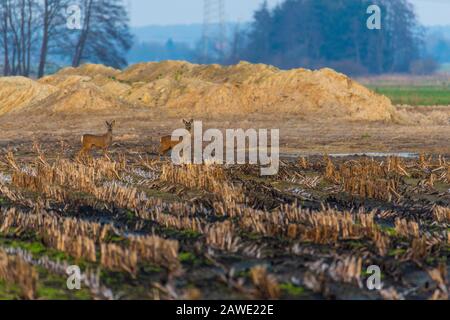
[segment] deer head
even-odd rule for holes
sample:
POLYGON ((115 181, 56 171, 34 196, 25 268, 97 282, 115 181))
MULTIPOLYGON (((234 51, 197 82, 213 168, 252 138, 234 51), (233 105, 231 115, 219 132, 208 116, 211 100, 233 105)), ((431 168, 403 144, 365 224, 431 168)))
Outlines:
POLYGON ((108 130, 108 132, 112 132, 112 130, 115 124, 115 120, 114 120, 110 122, 106 121, 106 125, 108 130))
POLYGON ((190 133, 192 129, 192 125, 194 120, 192 119, 188 121, 187 121, 183 119, 183 124, 185 125, 185 129, 189 131, 190 133))

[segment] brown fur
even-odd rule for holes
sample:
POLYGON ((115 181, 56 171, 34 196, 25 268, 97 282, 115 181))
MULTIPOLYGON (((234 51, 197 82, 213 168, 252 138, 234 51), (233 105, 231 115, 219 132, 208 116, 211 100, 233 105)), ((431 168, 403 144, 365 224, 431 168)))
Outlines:
MULTIPOLYGON (((181 142, 181 138, 179 141, 172 141, 171 139, 171 135, 169 135, 161 137, 160 141, 159 154, 161 156, 165 154, 172 149, 181 142)), ((183 119, 183 122, 185 126, 185 129, 191 132, 192 128, 193 118, 189 121, 187 121, 183 119)))
POLYGON ((111 122, 106 121, 106 125, 108 130, 104 135, 96 135, 86 134, 82 136, 81 141, 82 145, 82 149, 80 151, 80 155, 90 151, 94 147, 102 149, 106 152, 109 147, 112 143, 112 130, 115 123, 115 119, 111 122))

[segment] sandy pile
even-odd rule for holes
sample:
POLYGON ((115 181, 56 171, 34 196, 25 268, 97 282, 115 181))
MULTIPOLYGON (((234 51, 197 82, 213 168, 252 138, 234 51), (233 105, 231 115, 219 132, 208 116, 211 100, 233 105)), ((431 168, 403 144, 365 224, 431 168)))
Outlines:
POLYGON ((76 114, 90 112, 112 111, 117 110, 117 111, 127 109, 129 104, 109 94, 93 83, 87 82, 79 82, 68 88, 61 89, 40 102, 39 104, 32 107, 34 111, 53 113, 59 113, 76 114))
POLYGON ((283 71, 271 66, 241 62, 237 65, 226 67, 215 65, 197 65, 176 61, 138 64, 127 69, 117 76, 116 80, 133 85, 124 96, 130 102, 142 104, 148 107, 164 106, 168 108, 178 108, 210 113, 246 113, 253 112, 276 113, 296 113, 304 115, 317 115, 329 117, 343 117, 355 120, 391 120, 395 111, 388 98, 378 95, 341 74, 337 73, 330 69, 324 69, 317 71, 302 69, 283 71))
POLYGON ((27 85, 20 84, 27 79, 3 78, 11 87, 5 91, 4 86, 0 86, 0 103, 7 111, 31 107, 57 112, 72 113, 119 108, 133 108, 137 107, 152 108, 160 107, 178 110, 182 114, 188 113, 229 114, 242 114, 258 112, 279 114, 283 113, 357 120, 392 120, 396 109, 386 97, 378 95, 345 76, 328 69, 313 71, 302 69, 283 71, 271 66, 241 62, 236 65, 225 67, 217 65, 198 65, 180 61, 164 61, 166 62, 136 64, 123 71, 92 64, 84 65, 79 68, 66 68, 55 74, 44 78, 36 82, 27 80, 27 85), (14 97, 7 100, 4 99, 11 94, 11 90, 15 92, 14 97), (17 80, 17 88, 13 85, 17 80))
POLYGON ((19 111, 34 103, 38 103, 50 95, 58 91, 58 89, 52 86, 38 83, 30 79, 22 77, 0 77, 0 115, 2 115, 14 111, 19 111))
POLYGON ((115 69, 113 68, 95 64, 85 64, 77 68, 68 67, 61 70, 56 74, 62 76, 72 75, 76 75, 94 77, 102 76, 103 77, 107 77, 111 78, 120 74, 120 70, 115 69))

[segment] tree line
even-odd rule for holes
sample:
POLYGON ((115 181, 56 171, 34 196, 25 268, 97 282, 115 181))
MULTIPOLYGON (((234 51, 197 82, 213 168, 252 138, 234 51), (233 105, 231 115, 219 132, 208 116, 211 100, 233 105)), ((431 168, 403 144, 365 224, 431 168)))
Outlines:
POLYGON ((132 38, 129 28, 129 22, 128 13, 121 0, 0 0, 0 53, 3 59, 1 63, 3 76, 18 75, 43 77, 50 65, 50 56, 52 61, 58 61, 62 64, 69 64, 75 67, 86 61, 104 64, 115 67, 123 67, 127 63, 125 57, 132 43, 132 38))
POLYGON ((416 17, 413 6, 406 0, 287 0, 270 10, 265 2, 260 9, 255 12, 253 22, 249 31, 236 32, 231 44, 228 62, 233 63, 242 60, 258 63, 266 63, 287 69, 297 67, 315 68, 328 66, 349 74, 410 72, 414 67, 424 66, 431 67, 430 64, 422 63, 423 30, 416 17), (376 4, 381 10, 381 29, 368 29, 367 20, 370 16, 367 12, 368 6, 376 4))

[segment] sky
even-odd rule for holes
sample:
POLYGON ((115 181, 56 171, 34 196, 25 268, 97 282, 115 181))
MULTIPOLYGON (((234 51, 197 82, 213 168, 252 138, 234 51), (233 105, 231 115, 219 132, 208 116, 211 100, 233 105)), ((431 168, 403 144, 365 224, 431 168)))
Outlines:
MULTIPOLYGON (((131 26, 183 24, 200 23, 203 21, 203 0, 126 0, 131 8, 131 26)), ((450 0, 409 0, 415 5, 418 16, 422 24, 427 25, 450 25, 450 0)), ((251 21, 253 13, 261 4, 265 0, 225 0, 226 21, 241 22, 251 21)), ((283 0, 267 0, 271 8, 283 0)))

